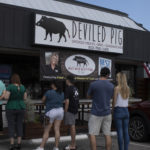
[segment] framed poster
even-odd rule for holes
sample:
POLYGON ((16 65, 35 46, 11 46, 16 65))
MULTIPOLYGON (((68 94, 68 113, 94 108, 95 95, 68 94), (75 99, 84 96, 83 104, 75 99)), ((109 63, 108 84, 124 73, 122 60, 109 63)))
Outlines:
POLYGON ((109 68, 110 72, 110 78, 111 76, 112 64, 112 60, 110 59, 105 58, 101 57, 99 57, 98 64, 99 67, 98 68, 99 72, 98 70, 98 75, 100 75, 101 69, 105 67, 109 68))
POLYGON ((12 73, 12 69, 10 65, 8 65, 2 64, 4 65, 0 65, 0 79, 10 79, 10 77, 12 73))

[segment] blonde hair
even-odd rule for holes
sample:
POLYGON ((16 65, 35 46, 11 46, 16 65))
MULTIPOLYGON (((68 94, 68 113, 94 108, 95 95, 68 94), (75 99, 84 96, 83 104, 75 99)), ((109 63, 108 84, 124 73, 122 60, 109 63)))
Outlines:
POLYGON ((56 64, 57 66, 59 61, 59 57, 58 53, 53 52, 50 57, 50 64, 51 62, 53 57, 56 57, 56 64))
POLYGON ((120 91, 119 91, 123 99, 125 99, 129 98, 130 92, 130 91, 129 87, 127 83, 127 79, 125 73, 121 72, 120 71, 117 75, 118 86, 120 91))

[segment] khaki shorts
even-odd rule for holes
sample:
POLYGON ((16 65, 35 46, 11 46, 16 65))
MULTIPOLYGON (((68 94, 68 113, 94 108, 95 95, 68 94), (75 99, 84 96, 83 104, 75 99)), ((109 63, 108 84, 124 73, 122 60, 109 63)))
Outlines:
POLYGON ((102 129, 103 134, 106 135, 110 135, 111 133, 111 128, 112 118, 111 114, 106 116, 96 116, 91 114, 90 119, 89 117, 88 127, 90 136, 91 135, 99 135, 100 133, 100 129, 102 129))

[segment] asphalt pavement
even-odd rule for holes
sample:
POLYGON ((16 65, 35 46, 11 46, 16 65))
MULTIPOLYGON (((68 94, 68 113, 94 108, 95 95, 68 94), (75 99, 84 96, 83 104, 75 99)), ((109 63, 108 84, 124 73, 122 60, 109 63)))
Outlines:
MULTIPOLYGON (((90 143, 87 135, 78 135, 77 140, 77 150, 90 150, 90 143)), ((23 140, 22 145, 22 150, 33 150, 39 146, 41 139, 34 139, 32 140, 23 140)), ((150 150, 150 141, 146 143, 142 143, 130 142, 129 150, 150 150)), ((105 150, 105 140, 103 136, 98 136, 97 139, 97 149, 100 150, 105 150)), ((70 140, 70 137, 61 137, 60 145, 59 146, 60 150, 63 150, 65 146, 69 144, 70 140)), ((9 146, 9 140, 7 139, 1 139, 0 142, 0 150, 8 150, 9 146)), ((54 138, 50 138, 45 147, 45 150, 52 150, 54 146, 54 138)), ((116 136, 113 136, 112 139, 112 150, 118 150, 118 147, 117 140, 116 136)))

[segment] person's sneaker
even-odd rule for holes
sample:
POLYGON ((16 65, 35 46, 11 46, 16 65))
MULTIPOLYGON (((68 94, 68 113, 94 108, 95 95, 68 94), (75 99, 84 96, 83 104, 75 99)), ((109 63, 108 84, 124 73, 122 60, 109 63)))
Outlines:
POLYGON ((44 148, 39 147, 34 150, 44 150, 44 148))
POLYGON ((65 147, 64 150, 70 150, 70 146, 69 145, 65 147))
POLYGON ((76 150, 76 148, 70 148, 70 145, 67 146, 63 149, 66 150, 76 150))
POLYGON ((58 147, 54 147, 53 150, 59 150, 59 148, 58 147))

